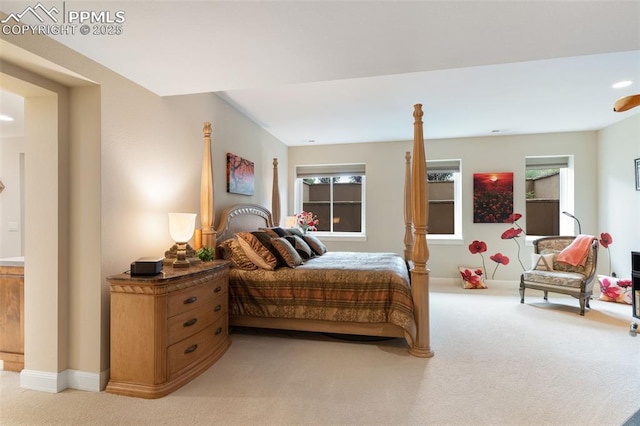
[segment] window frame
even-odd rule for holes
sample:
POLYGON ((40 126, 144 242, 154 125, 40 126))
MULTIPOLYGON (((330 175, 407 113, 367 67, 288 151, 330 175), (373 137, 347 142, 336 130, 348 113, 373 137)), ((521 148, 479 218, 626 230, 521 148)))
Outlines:
MULTIPOLYGON (((525 181, 527 170, 537 168, 559 168, 559 203, 558 207, 559 223, 559 235, 574 235, 575 220, 561 213, 565 211, 572 213, 575 211, 575 180, 574 155, 541 155, 539 156, 525 156, 525 181), (528 165, 528 160, 532 160, 528 165)), ((549 235, 539 235, 529 234, 525 222, 526 242, 530 243, 534 240, 549 235)), ((527 214, 526 209, 526 196, 525 199, 525 214, 527 214)))
POLYGON ((434 241, 442 244, 453 243, 458 243, 463 241, 462 218, 462 159, 443 159, 439 160, 426 160, 427 169, 427 173, 442 172, 449 172, 453 174, 453 178, 454 188, 453 192, 454 198, 454 234, 439 234, 428 232, 427 236, 430 241, 434 241), (457 162, 457 171, 455 165, 457 162), (448 168, 451 170, 446 170, 448 168))
MULTIPOLYGON (((314 231, 314 234, 326 241, 366 241, 366 164, 362 163, 346 163, 344 164, 306 165, 295 166, 294 189, 294 211, 297 213, 302 211, 304 202, 303 187, 305 178, 330 178, 330 215, 333 219, 334 200, 333 197, 333 177, 344 176, 361 176, 361 228, 359 232, 355 231, 351 232, 339 231, 314 231), (299 169, 305 170, 317 170, 318 172, 305 173, 301 177, 299 169), (324 174, 322 170, 326 171, 324 174)), ((329 227, 333 230, 333 220, 329 227)))

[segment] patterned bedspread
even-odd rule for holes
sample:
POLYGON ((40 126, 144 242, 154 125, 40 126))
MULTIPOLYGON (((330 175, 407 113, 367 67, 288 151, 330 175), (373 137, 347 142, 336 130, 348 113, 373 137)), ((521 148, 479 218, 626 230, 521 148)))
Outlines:
POLYGON ((406 330, 413 339, 417 333, 413 312, 413 305, 407 268, 403 258, 393 253, 328 252, 321 256, 313 258, 294 269, 282 266, 274 271, 261 270, 248 271, 232 268, 230 276, 230 316, 241 315, 268 318, 309 319, 364 323, 392 323, 406 330))

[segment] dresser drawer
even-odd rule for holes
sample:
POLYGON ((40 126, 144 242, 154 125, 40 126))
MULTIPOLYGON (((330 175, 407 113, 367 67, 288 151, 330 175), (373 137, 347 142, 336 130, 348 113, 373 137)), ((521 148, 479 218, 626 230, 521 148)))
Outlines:
POLYGON ((168 321, 168 346, 197 333, 210 325, 217 319, 223 315, 226 315, 226 301, 227 293, 216 294, 211 302, 204 305, 199 308, 188 311, 171 317, 168 321))
POLYGON ((196 309, 212 301, 216 296, 227 292, 227 281, 224 279, 216 279, 203 283, 203 285, 197 286, 180 291, 170 295, 168 299, 167 316, 170 318, 174 316, 193 309, 196 309))
POLYGON ((225 314, 208 327, 196 334, 184 340, 169 346, 167 352, 167 356, 169 380, 171 380, 172 376, 184 368, 193 364, 205 357, 218 347, 227 337, 227 318, 225 314))

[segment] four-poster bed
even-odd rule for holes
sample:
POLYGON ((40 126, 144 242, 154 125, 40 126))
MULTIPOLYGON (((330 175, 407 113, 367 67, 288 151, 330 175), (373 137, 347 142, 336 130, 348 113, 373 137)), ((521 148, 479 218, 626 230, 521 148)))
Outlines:
MULTIPOLYGON (((405 155, 404 216, 405 222, 404 257, 389 253, 362 253, 330 252, 310 259, 295 268, 280 267, 272 271, 261 269, 247 271, 233 267, 230 276, 230 325, 266 328, 406 338, 410 354, 419 357, 431 357, 429 329, 429 271, 426 267, 429 255, 427 243, 428 198, 421 104, 414 105, 414 128, 413 163, 409 151, 405 155), (348 299, 359 301, 357 306, 347 305, 341 294, 346 294, 348 299), (278 299, 282 295, 287 295, 288 299, 278 299), (246 300, 256 305, 245 305, 246 300)), ((203 246, 214 247, 241 234, 279 226, 280 219, 280 199, 278 189, 278 161, 273 159, 272 212, 261 206, 250 204, 236 205, 223 210, 217 229, 208 228, 213 222, 213 185, 210 149, 211 126, 205 122, 205 154, 203 162, 201 194, 202 236, 203 246)))

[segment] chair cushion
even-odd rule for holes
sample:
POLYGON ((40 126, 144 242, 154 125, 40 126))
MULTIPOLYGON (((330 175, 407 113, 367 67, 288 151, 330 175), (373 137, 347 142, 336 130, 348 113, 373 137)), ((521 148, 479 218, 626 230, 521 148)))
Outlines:
POLYGON ((523 273, 523 281, 532 283, 556 286, 561 287, 580 288, 585 279, 583 275, 573 272, 550 271, 536 270, 528 270, 523 273))

